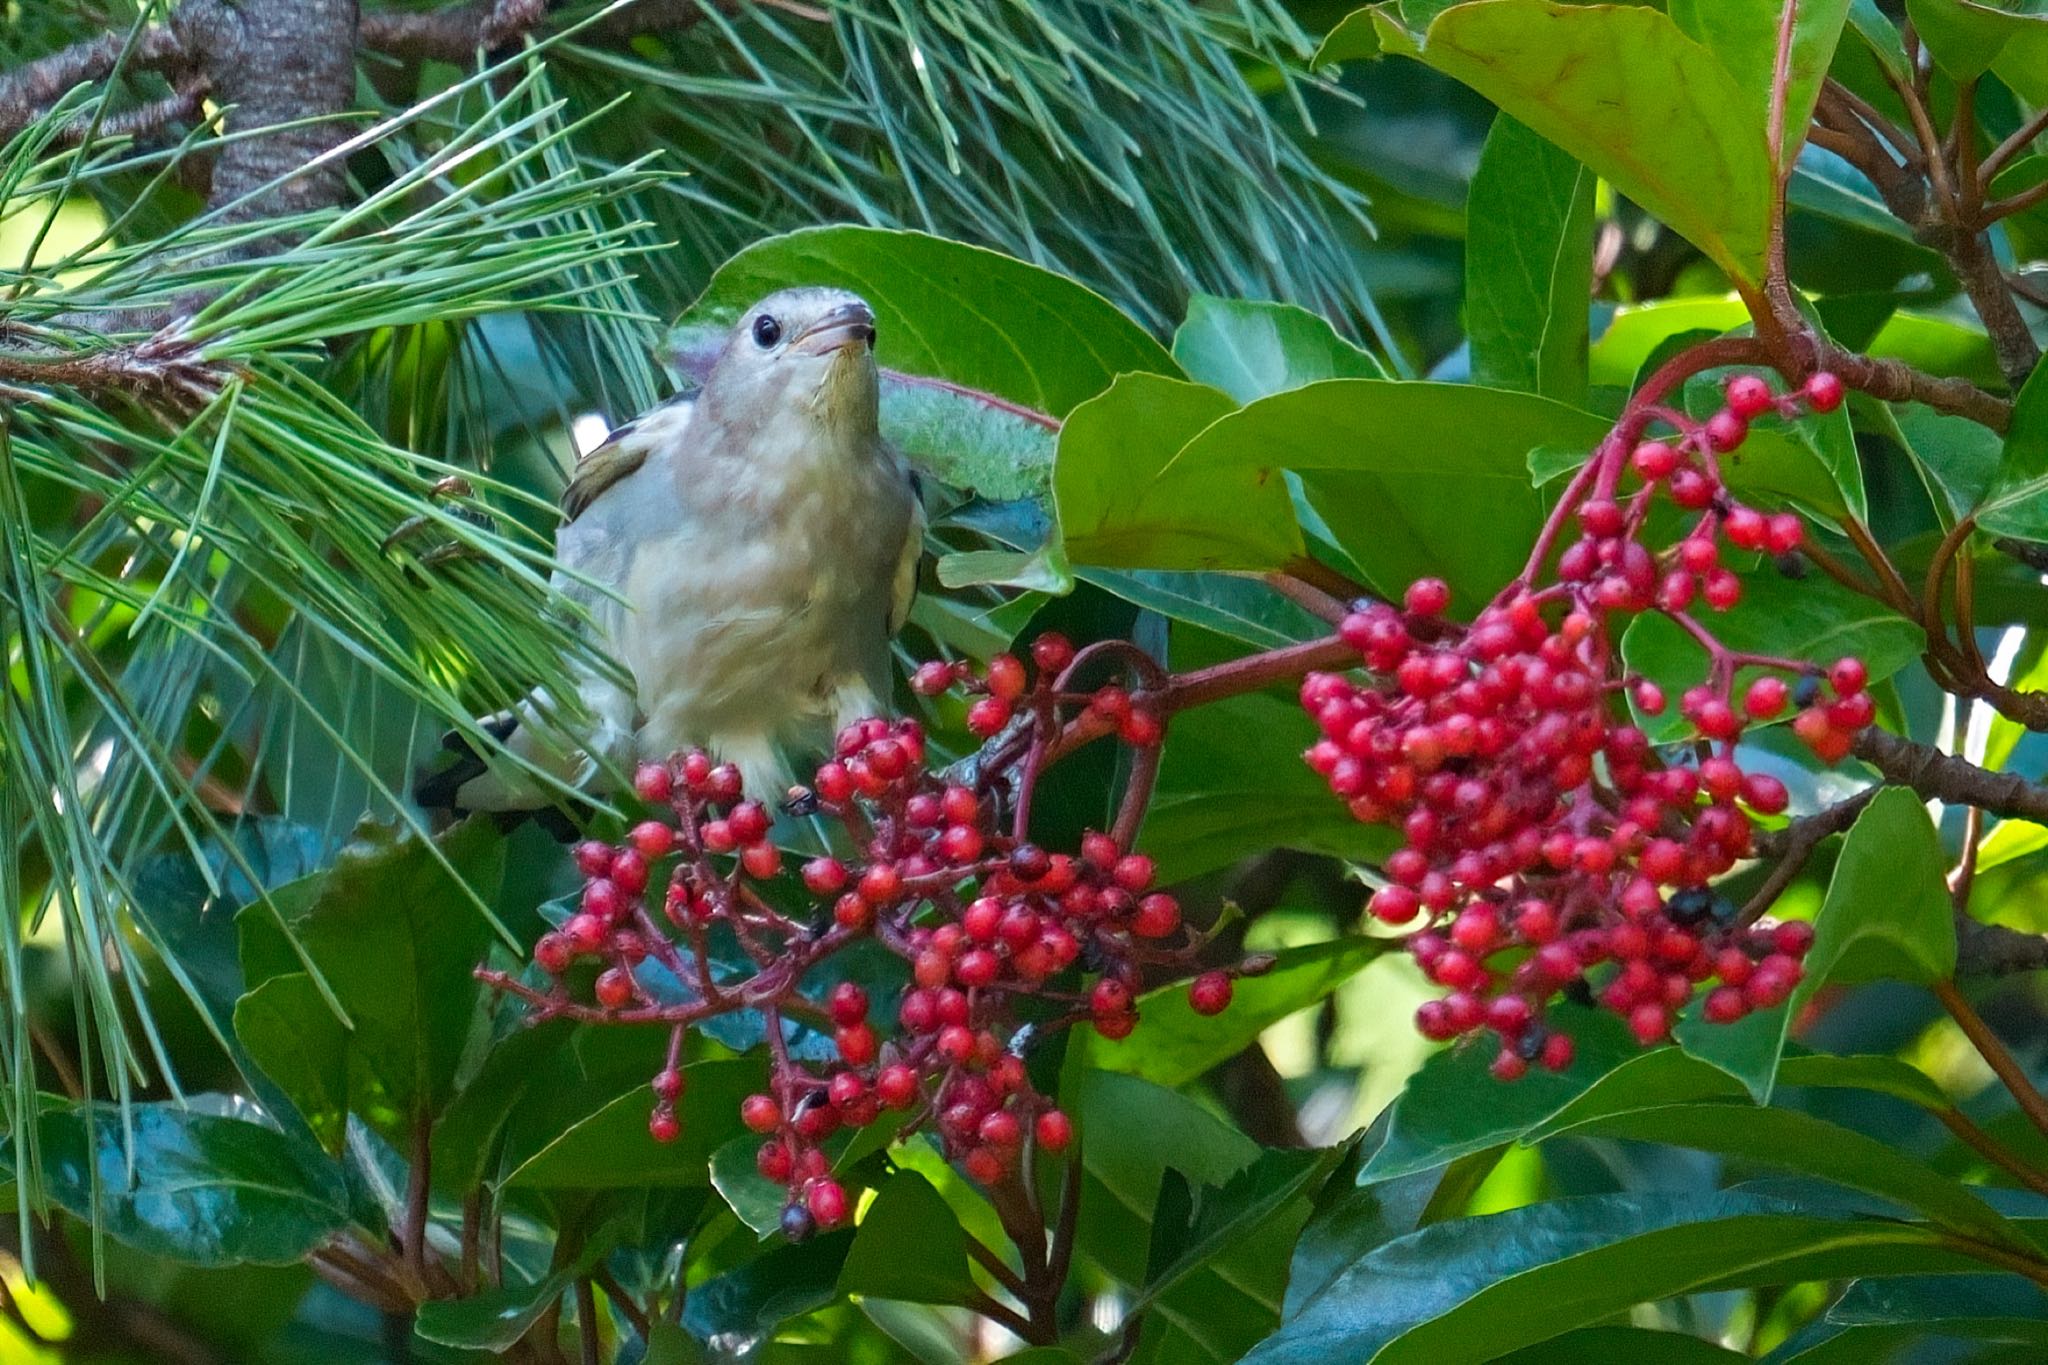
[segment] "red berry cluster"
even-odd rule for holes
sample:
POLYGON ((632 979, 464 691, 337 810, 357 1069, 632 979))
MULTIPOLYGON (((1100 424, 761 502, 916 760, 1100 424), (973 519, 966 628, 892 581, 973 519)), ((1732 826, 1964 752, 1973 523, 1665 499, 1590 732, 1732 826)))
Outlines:
MULTIPOLYGON (((1047 634, 1034 644, 1035 681, 1017 657, 1000 655, 982 672, 946 663, 919 670, 916 688, 928 695, 957 686, 974 695, 975 731, 1006 736, 983 751, 972 785, 933 771, 918 721, 869 719, 847 727, 810 787, 790 793, 792 804, 838 823, 852 853, 805 861, 798 875, 816 910, 792 916, 763 894, 783 870, 769 809, 745 795, 738 771, 696 750, 638 769, 636 793, 663 814, 636 826, 622 844, 586 841, 574 853, 585 880, 579 910, 535 945, 534 963, 557 980, 544 991, 487 970, 482 977, 531 1003, 534 1016, 670 1026, 669 1059, 655 1079, 650 1132, 664 1142, 679 1135, 680 1048, 688 1025, 739 1009, 759 1010, 769 1023, 770 1087, 742 1104, 742 1122, 762 1137, 757 1169, 791 1191, 782 1226, 793 1237, 844 1221, 849 1203, 822 1144, 838 1130, 866 1126, 893 1112, 904 1131, 930 1124, 950 1157, 984 1184, 1009 1178, 1026 1143, 1058 1152, 1073 1138, 1072 1122, 1031 1084, 1024 1044, 1048 1029, 1086 1020, 1111 1040, 1131 1033, 1144 971, 1186 968, 1205 941, 1184 925, 1176 897, 1156 887, 1153 862, 1108 833, 1087 833, 1076 853, 1050 852, 1030 842, 1011 790, 1079 710, 1137 742, 1159 742, 1158 718, 1121 689, 1065 690, 1077 655, 1064 638, 1047 634), (909 964, 890 1033, 877 1031, 867 990, 847 980, 808 994, 806 976, 851 941, 870 936, 909 964), (784 1019, 830 1032, 834 1060, 821 1065, 791 1057, 784 1019), (727 927, 754 963, 750 974, 721 977, 707 948, 712 926, 727 927), (659 1000, 640 967, 652 958, 690 995, 659 1000), (599 964, 590 1005, 572 997, 566 973, 589 960, 599 964)), ((1203 1014, 1228 1007, 1235 977, 1265 966, 1258 958, 1194 977, 1189 1000, 1203 1014)))
POLYGON ((1362 822, 1390 825, 1403 837, 1368 908, 1389 925, 1424 923, 1408 940, 1419 966, 1448 993, 1418 1010, 1419 1031, 1440 1041, 1491 1031, 1500 1040, 1494 1074, 1513 1080, 1533 1063, 1559 1070, 1571 1062, 1573 1041, 1545 1020, 1548 1004, 1561 995, 1600 1001, 1648 1045, 1666 1036, 1679 1010, 1707 985, 1706 1017, 1723 1023, 1783 1001, 1798 983, 1812 931, 1800 922, 1757 928, 1710 885, 1752 852, 1752 816, 1783 813, 1789 794, 1777 778, 1742 768, 1736 751, 1746 726, 1800 707, 1793 729, 1825 761, 1838 760, 1873 713, 1863 664, 1844 658, 1821 676, 1807 663, 1729 651, 1691 613, 1697 599, 1720 611, 1739 601, 1742 582, 1721 562, 1722 546, 1787 555, 1802 543, 1798 517, 1763 514, 1731 498, 1718 459, 1741 445, 1753 417, 1838 406, 1840 383, 1823 373, 1796 395, 1774 396, 1764 380, 1745 374, 1726 383, 1726 405, 1704 423, 1658 408, 1652 415, 1675 429, 1672 439, 1610 442, 1572 485, 1526 572, 1465 626, 1444 619, 1451 593, 1433 578, 1410 584, 1402 604, 1362 606, 1339 627, 1373 676, 1310 674, 1300 696, 1322 733, 1305 757, 1362 822), (1680 700, 1698 741, 1664 757, 1619 704, 1625 689, 1648 715, 1666 704, 1654 682, 1628 676, 1618 654, 1618 616, 1661 611, 1703 644, 1710 658, 1707 677, 1680 700), (1643 539, 1650 506, 1659 492, 1700 516, 1678 542, 1655 551, 1643 539), (1548 543, 1571 515, 1583 533, 1558 556, 1553 580, 1542 582, 1548 543), (1623 468, 1633 469, 1641 485, 1622 497, 1623 468), (1736 697, 1741 670, 1763 671, 1736 697))

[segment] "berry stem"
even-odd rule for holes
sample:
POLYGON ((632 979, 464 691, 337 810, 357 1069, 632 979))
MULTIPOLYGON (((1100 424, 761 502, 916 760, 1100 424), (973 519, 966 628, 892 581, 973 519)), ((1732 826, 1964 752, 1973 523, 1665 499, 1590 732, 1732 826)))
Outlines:
POLYGON ((2028 1078, 2023 1068, 1962 994, 1952 979, 1932 983, 1931 991, 2000 1080, 2031 1123, 2044 1134, 2048 1136, 2048 1101, 2028 1078))

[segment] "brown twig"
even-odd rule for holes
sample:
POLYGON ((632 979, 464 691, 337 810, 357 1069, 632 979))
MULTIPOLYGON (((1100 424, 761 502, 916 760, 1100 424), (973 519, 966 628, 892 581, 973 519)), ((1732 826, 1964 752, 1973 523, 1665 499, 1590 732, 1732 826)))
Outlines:
POLYGON ((2001 816, 2048 823, 2048 788, 2031 782, 2017 774, 1992 772, 1958 757, 1873 727, 1862 732, 1855 741, 1853 752, 1884 775, 1889 782, 1910 788, 1920 795, 1953 804, 1970 805, 2001 816))
POLYGON ((437 60, 457 64, 468 64, 479 52, 490 53, 518 39, 547 18, 547 0, 474 0, 427 12, 374 12, 361 15, 357 37, 362 47, 392 55, 437 60))
POLYGON ((1748 924, 1763 916, 1800 872, 1815 848, 1828 837, 1847 832, 1880 789, 1872 788, 1813 814, 1790 822, 1784 829, 1758 834, 1754 845, 1759 856, 1777 859, 1776 865, 1738 914, 1738 922, 1748 924))
MULTIPOLYGON (((127 31, 113 31, 61 50, 0 75, 0 137, 11 136, 34 121, 77 85, 111 76, 129 42, 127 31)), ((129 70, 152 72, 178 71, 190 67, 191 58, 173 29, 153 25, 137 35, 133 48, 128 50, 127 66, 129 70)))
POLYGON ((2032 1083, 2019 1063, 1960 992, 1953 981, 1937 981, 1930 989, 1979 1053, 2011 1094, 2019 1107, 2033 1125, 2048 1136, 2048 1101, 2032 1083))

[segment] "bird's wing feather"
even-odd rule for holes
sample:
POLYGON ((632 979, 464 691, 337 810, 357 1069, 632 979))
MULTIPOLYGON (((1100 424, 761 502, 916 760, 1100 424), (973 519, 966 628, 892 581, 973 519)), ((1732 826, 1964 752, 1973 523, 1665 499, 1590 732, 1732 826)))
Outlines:
POLYGON ((652 451, 679 438, 694 408, 694 398, 681 396, 667 400, 611 432, 606 440, 581 459, 561 499, 566 524, 574 522, 603 495, 642 468, 652 451))
POLYGON ((905 539, 895 567, 890 608, 887 619, 887 636, 892 639, 904 626, 915 601, 918 585, 918 573, 926 528, 926 517, 922 503, 920 479, 912 471, 908 475, 911 491, 911 512, 905 539))

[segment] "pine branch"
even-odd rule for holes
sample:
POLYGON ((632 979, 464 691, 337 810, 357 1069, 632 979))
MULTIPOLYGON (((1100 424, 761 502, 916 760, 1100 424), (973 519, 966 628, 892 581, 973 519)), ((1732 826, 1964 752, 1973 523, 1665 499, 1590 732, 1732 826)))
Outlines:
POLYGON ((550 8, 546 0, 472 0, 428 13, 400 12, 363 14, 358 28, 359 42, 363 47, 393 55, 466 64, 479 52, 492 52, 524 35, 544 21, 550 8))
MULTIPOLYGON (((84 82, 101 79, 111 74, 128 44, 128 33, 115 31, 45 56, 0 76, 0 137, 11 137, 53 107, 64 94, 84 82)), ((128 70, 183 74, 194 64, 177 31, 154 25, 141 32, 128 56, 128 70)))

